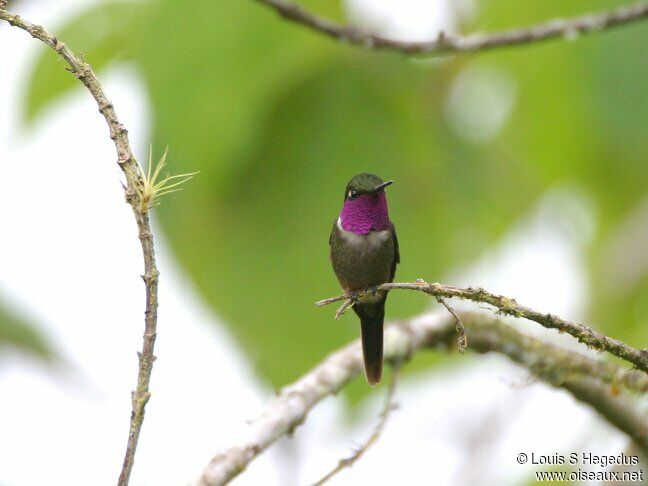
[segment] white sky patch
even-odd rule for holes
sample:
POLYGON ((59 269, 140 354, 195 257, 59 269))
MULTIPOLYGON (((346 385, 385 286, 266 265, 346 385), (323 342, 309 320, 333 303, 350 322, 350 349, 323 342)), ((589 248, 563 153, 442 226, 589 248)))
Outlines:
POLYGON ((455 32, 457 23, 456 11, 449 0, 344 0, 350 22, 373 33, 396 40, 417 41, 424 41, 434 39, 441 30, 447 33, 455 32))
POLYGON ((517 85, 512 75, 502 68, 484 65, 478 62, 467 65, 455 78, 446 97, 444 106, 446 117, 450 126, 458 135, 475 142, 482 142, 490 140, 499 134, 509 117, 514 107, 517 95, 517 85))

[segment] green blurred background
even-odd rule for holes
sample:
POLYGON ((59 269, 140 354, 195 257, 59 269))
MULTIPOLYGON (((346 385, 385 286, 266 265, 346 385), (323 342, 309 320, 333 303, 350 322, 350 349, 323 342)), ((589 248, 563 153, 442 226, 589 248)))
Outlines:
MULTIPOLYGON (((359 333, 353 317, 334 323, 333 308, 316 309, 313 301, 340 293, 328 260, 328 234, 341 206, 344 186, 355 173, 369 171, 398 182, 390 189, 390 212, 399 232, 402 260, 396 279, 440 281, 453 269, 474 261, 556 185, 574 188, 592 200, 598 227, 586 259, 592 292, 588 320, 593 326, 636 347, 646 347, 648 328, 647 150, 648 146, 648 22, 575 39, 434 60, 366 50, 341 44, 285 21, 255 1, 231 0, 182 2, 155 0, 101 4, 84 13, 56 32, 98 70, 116 62, 130 61, 141 72, 150 96, 154 129, 152 144, 158 157, 168 144, 172 172, 201 171, 182 191, 165 199, 154 215, 179 261, 195 281, 204 298, 226 322, 262 376, 276 386, 285 385, 359 333), (498 109, 491 90, 480 88, 479 80, 494 77, 512 104, 503 124, 491 137, 474 134, 451 114, 465 93, 486 111, 498 109)), ((495 30, 624 4, 616 1, 535 1, 490 0, 476 2, 475 16, 459 25, 463 31, 495 30)), ((24 122, 31 125, 49 104, 68 90, 81 89, 56 57, 42 49, 29 84, 24 122)), ((47 354, 47 344, 33 338, 15 318, 0 325, 0 338, 47 354)), ((413 315, 429 304, 424 297, 405 292, 389 299, 388 318, 413 315)), ((338 1, 305 0, 300 3, 327 17, 343 20, 343 6, 338 1)), ((416 366, 430 365, 431 359, 419 359, 416 366)))

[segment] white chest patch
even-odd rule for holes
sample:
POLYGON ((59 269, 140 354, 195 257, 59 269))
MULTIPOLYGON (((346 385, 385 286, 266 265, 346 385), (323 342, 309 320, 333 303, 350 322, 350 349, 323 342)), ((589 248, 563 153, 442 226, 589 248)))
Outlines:
POLYGON ((340 217, 336 222, 337 226, 344 240, 354 245, 365 245, 370 247, 378 245, 387 240, 390 236, 390 230, 374 231, 367 234, 356 234, 350 231, 343 230, 340 217))

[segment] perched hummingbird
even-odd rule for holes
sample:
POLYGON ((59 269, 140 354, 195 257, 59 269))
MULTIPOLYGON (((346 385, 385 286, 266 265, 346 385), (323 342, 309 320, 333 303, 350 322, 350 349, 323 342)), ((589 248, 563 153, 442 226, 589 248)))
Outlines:
MULTIPOLYGON (((389 218, 385 190, 393 181, 385 182, 374 174, 362 173, 353 177, 346 187, 343 206, 338 219, 334 224, 329 240, 331 261, 335 273, 345 293, 370 289, 383 283, 392 282, 395 276, 396 266, 400 261, 398 242, 394 226, 389 218)), ((366 376, 369 384, 373 386, 380 381, 382 373, 383 349, 383 332, 384 310, 387 292, 382 291, 369 294, 358 300, 353 307, 361 322, 362 345, 366 376)))

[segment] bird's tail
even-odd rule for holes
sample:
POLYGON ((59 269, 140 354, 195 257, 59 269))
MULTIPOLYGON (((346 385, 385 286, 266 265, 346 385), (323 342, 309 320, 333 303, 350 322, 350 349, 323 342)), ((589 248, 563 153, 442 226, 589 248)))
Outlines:
POLYGON ((384 310, 384 302, 379 305, 367 305, 357 304, 353 307, 361 321, 361 332, 364 363, 366 376, 369 385, 373 386, 380 382, 382 374, 383 358, 383 332, 384 310))

